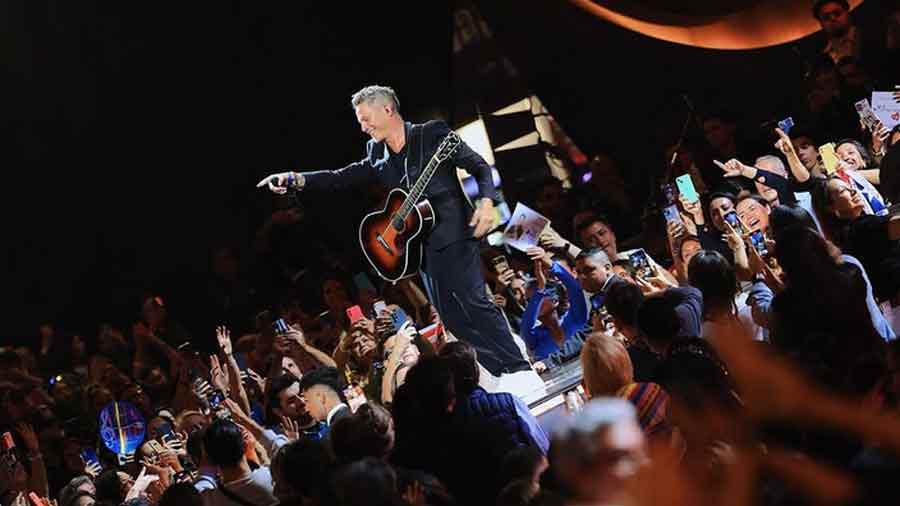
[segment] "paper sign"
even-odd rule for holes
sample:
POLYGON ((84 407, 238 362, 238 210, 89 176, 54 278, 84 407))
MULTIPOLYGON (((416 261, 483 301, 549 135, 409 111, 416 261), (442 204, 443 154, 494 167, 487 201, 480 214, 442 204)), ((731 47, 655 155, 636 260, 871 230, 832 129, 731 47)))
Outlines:
POLYGON ((875 114, 888 130, 890 130, 900 123, 900 104, 897 103, 893 95, 894 92, 872 92, 871 107, 875 114))
POLYGON ((550 220, 521 203, 517 204, 504 232, 503 238, 505 243, 519 250, 525 252, 529 247, 537 246, 539 237, 544 231, 549 224, 550 220))

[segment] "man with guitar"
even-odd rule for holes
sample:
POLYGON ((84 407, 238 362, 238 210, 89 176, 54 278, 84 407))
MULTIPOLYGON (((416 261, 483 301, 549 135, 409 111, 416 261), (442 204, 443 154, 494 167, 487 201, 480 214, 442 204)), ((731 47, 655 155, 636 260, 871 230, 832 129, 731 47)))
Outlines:
MULTIPOLYGON (((515 342, 505 319, 486 293, 479 252, 479 240, 492 228, 495 219, 494 202, 497 198, 490 168, 484 159, 461 141, 450 151, 445 150, 445 140, 455 136, 446 123, 438 120, 414 125, 400 117, 398 98, 391 88, 377 85, 366 87, 354 94, 351 101, 362 131, 370 136, 366 157, 339 170, 298 173, 286 172, 269 175, 257 184, 281 195, 289 189, 309 189, 317 191, 335 191, 353 185, 379 181, 387 187, 404 190, 398 194, 417 196, 417 183, 433 211, 430 219, 413 206, 407 224, 419 224, 417 230, 422 230, 421 221, 431 220, 433 228, 423 236, 420 272, 429 298, 450 332, 476 347, 479 362, 495 377, 531 368, 515 342), (473 211, 461 187, 455 170, 462 167, 476 178, 480 196, 473 211), (448 155, 446 159, 438 157, 443 152, 448 155)), ((394 280, 381 272, 373 259, 374 255, 393 253, 390 243, 379 234, 370 248, 360 232, 361 244, 369 260, 384 278, 394 280)), ((379 230, 386 239, 405 233, 403 223, 396 223, 397 210, 393 209, 379 230)))

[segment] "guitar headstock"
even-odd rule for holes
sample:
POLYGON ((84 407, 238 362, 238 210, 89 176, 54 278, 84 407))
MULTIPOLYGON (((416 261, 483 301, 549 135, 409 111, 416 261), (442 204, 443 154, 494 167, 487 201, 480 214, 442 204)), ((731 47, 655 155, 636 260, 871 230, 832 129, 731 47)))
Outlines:
POLYGON ((462 141, 458 134, 451 131, 442 142, 436 151, 434 157, 438 163, 441 163, 453 156, 453 155, 458 148, 462 141))

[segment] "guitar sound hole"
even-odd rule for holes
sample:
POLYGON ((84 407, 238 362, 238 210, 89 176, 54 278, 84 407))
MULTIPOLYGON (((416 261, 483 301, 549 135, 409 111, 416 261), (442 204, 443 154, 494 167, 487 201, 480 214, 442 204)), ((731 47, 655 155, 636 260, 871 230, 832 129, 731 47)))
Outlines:
POLYGON ((402 220, 398 218, 394 218, 391 223, 393 228, 398 232, 403 232, 405 229, 405 222, 402 220))

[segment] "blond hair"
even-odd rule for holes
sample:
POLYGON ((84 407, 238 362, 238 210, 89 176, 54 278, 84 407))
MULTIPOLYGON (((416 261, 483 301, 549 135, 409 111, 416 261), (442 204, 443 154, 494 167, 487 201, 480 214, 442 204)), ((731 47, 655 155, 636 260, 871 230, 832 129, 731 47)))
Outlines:
POLYGON ((633 382, 633 366, 626 348, 620 341, 601 332, 594 332, 585 340, 580 355, 580 359, 583 371, 583 384, 590 397, 613 396, 623 387, 633 382))

